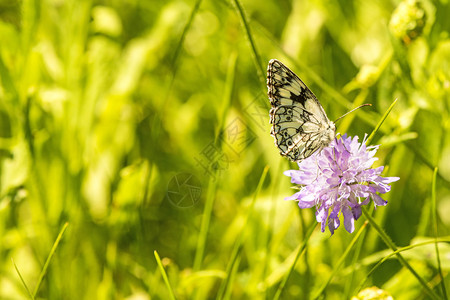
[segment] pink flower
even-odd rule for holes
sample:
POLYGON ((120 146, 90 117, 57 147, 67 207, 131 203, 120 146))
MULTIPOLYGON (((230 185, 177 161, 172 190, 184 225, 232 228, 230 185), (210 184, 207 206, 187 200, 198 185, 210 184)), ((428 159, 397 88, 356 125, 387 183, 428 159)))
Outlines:
POLYGON ((380 176, 384 168, 383 166, 374 169, 370 168, 378 158, 374 157, 379 146, 365 146, 365 138, 362 144, 358 142, 358 137, 351 138, 344 135, 340 139, 336 138, 331 142, 329 146, 298 163, 300 170, 290 170, 283 173, 291 178, 291 182, 302 186, 299 192, 285 199, 290 200, 297 200, 300 208, 316 207, 316 220, 321 223, 321 229, 323 233, 327 224, 332 235, 340 224, 340 211, 343 215, 345 228, 350 234, 355 230, 354 222, 362 215, 361 206, 368 204, 371 198, 375 206, 383 206, 387 204, 377 193, 383 194, 389 192, 391 188, 389 183, 399 180, 399 177, 384 177, 380 176))

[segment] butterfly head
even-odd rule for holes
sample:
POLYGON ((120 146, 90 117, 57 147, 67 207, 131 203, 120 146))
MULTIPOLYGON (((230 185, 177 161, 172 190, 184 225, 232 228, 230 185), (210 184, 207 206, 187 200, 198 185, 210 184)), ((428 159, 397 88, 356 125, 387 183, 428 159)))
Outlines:
POLYGON ((320 138, 321 141, 323 146, 321 147, 327 147, 334 139, 336 134, 335 132, 336 128, 334 122, 330 121, 325 125, 324 131, 323 129, 322 134, 322 138, 320 138))

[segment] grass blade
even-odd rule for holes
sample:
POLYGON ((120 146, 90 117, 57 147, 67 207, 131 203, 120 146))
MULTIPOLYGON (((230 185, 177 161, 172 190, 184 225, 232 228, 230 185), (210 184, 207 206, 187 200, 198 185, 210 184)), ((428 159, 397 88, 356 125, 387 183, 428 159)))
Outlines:
POLYGON ((396 98, 384 114, 366 141, 366 145, 370 145, 370 144, 374 137, 377 132, 389 114, 397 102, 399 100, 397 99, 396 98))
POLYGON ((264 92, 266 91, 265 76, 265 69, 262 67, 261 60, 260 56, 256 47, 256 45, 252 36, 251 30, 249 25, 243 8, 239 0, 233 0, 234 6, 240 18, 243 28, 244 26, 245 33, 249 41, 253 55, 252 56, 257 69, 258 74, 258 78, 262 79, 261 83, 262 83, 264 88, 264 92))
POLYGON ((187 33, 191 27, 193 21, 195 16, 197 13, 201 4, 202 0, 197 0, 192 10, 188 20, 184 28, 175 50, 172 60, 172 65, 175 70, 176 63, 181 50, 183 44, 186 37, 187 33))
POLYGON ((356 243, 366 227, 368 223, 367 220, 361 227, 345 250, 341 257, 336 264, 336 265, 328 278, 319 289, 315 296, 314 295, 313 299, 316 299, 320 297, 325 289, 339 270, 341 265, 342 265, 350 252, 350 251, 356 243))
MULTIPOLYGON (((359 242, 359 243, 355 248, 355 250, 351 264, 353 266, 357 265, 358 261, 359 261, 363 246, 367 236, 368 230, 367 230, 362 233, 361 239, 360 237, 359 242)), ((345 299, 351 299, 351 291, 356 273, 355 272, 351 272, 349 279, 348 279, 345 287, 345 291, 344 296, 345 294, 345 299)))
POLYGON ((164 283, 165 281, 166 286, 169 291, 170 299, 172 300, 176 300, 175 296, 172 289, 168 279, 167 275, 163 266, 160 258, 159 255, 155 249, 154 251, 154 255, 161 273, 163 277, 164 283))
POLYGON ((207 236, 209 229, 210 220, 213 207, 215 192, 216 192, 217 180, 212 176, 211 176, 208 190, 206 202, 202 218, 201 226, 199 235, 195 257, 194 259, 193 270, 196 271, 200 270, 204 254, 207 236))
POLYGON ((19 277, 27 292, 30 297, 30 298, 34 300, 35 298, 26 284, 18 268, 13 259, 11 259, 13 264, 14 264, 15 269, 19 277))
MULTIPOLYGON (((10 97, 11 97, 12 100, 17 101, 18 101, 18 94, 14 81, 3 60, 1 56, 0 57, 0 83, 1 83, 6 95, 10 97)), ((9 100, 11 99, 5 98, 9 100)))
MULTIPOLYGON (((276 203, 276 199, 280 186, 279 184, 273 184, 271 193, 272 195, 271 208, 270 206, 269 213, 267 223, 269 224, 269 228, 275 228, 275 221, 277 209, 276 203)), ((264 236, 265 242, 266 240, 267 258, 264 262, 264 268, 263 270, 264 278, 266 278, 268 274, 267 273, 269 269, 269 263, 272 259, 273 254, 274 256, 273 250, 271 246, 271 243, 273 239, 273 235, 271 235, 267 232, 264 236)), ((278 166, 274 178, 274 183, 281 182, 282 169, 283 163, 284 165, 284 160, 279 160, 278 166)))
POLYGON ((48 267, 53 256, 61 240, 63 235, 69 224, 67 221, 63 226, 58 235, 54 243, 45 263, 41 272, 39 276, 38 281, 33 293, 33 298, 36 297, 38 291, 42 283, 43 279, 47 272, 48 267))
POLYGON ((374 271, 382 264, 389 259, 394 256, 398 253, 413 249, 414 248, 426 245, 433 243, 433 244, 438 243, 449 243, 450 239, 444 239, 435 239, 431 241, 423 242, 411 245, 406 246, 401 248, 398 248, 397 251, 394 251, 384 257, 375 264, 370 271, 369 271, 361 282, 356 290, 356 294, 362 289, 367 280, 369 280, 374 271))
POLYGON ((226 79, 224 88, 224 92, 222 101, 222 105, 220 108, 218 119, 218 125, 215 132, 215 141, 217 142, 221 133, 222 133, 226 117, 229 110, 231 106, 232 96, 232 92, 233 90, 236 71, 237 53, 233 51, 230 55, 229 60, 227 71, 226 79))
MULTIPOLYGON (((230 283, 234 277, 235 273, 237 270, 237 261, 240 259, 238 254, 239 254, 242 248, 242 245, 245 234, 245 231, 241 231, 241 232, 233 248, 232 254, 229 263, 227 267, 226 274, 227 274, 220 287, 219 290, 217 299, 224 299, 227 294, 231 294, 227 292, 229 289, 230 283)), ((267 165, 264 169, 255 192, 253 196, 251 204, 249 208, 244 227, 242 228, 247 228, 250 218, 252 214, 254 205, 264 182, 269 169, 267 165)))
POLYGON ((362 207, 362 211, 366 218, 369 222, 371 226, 375 229, 380 237, 385 243, 389 247, 396 253, 397 258, 399 262, 411 272, 413 276, 415 276, 420 283, 424 288, 425 292, 429 295, 431 299, 441 299, 428 285, 425 281, 411 266, 397 250, 397 248, 386 233, 384 231, 375 221, 370 215, 365 207, 362 207))
POLYGON ((305 236, 305 238, 303 242, 299 248, 295 258, 288 272, 281 282, 273 299, 278 300, 280 297, 283 291, 288 280, 294 269, 297 262, 301 255, 305 250, 308 242, 312 234, 318 223, 315 222, 314 221, 309 230, 305 236))
POLYGON ((445 284, 444 277, 442 271, 440 258, 438 245, 437 241, 438 233, 437 220, 436 199, 436 181, 438 168, 436 167, 433 172, 431 196, 432 206, 431 213, 432 221, 434 229, 435 246, 436 256, 438 268, 439 275, 441 279, 440 285, 441 285, 442 292, 444 299, 448 299, 445 284))

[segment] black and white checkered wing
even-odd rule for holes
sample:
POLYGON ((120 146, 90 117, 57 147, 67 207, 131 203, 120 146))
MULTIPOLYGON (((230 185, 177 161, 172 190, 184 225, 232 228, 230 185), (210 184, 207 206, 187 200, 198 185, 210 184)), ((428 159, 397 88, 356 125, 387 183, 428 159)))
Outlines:
POLYGON ((268 94, 272 107, 270 111, 271 134, 275 140, 275 144, 279 149, 281 155, 286 156, 291 160, 298 162, 308 157, 317 151, 329 145, 335 136, 335 124, 329 120, 323 108, 316 97, 305 84, 301 81, 299 77, 286 66, 276 59, 272 59, 269 63, 267 73, 267 80, 268 94))

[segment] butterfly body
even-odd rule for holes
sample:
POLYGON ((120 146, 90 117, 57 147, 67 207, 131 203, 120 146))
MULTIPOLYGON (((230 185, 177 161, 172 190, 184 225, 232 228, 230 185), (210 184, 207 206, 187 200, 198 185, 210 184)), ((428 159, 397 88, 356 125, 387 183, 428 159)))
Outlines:
POLYGON ((275 144, 279 149, 281 155, 286 156, 293 161, 299 162, 316 152, 328 146, 335 137, 335 124, 329 120, 323 108, 317 98, 295 73, 282 63, 276 59, 272 59, 269 63, 267 73, 267 79, 268 95, 272 106, 270 112, 271 134, 275 140, 275 144))

